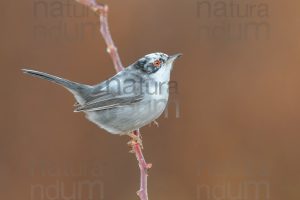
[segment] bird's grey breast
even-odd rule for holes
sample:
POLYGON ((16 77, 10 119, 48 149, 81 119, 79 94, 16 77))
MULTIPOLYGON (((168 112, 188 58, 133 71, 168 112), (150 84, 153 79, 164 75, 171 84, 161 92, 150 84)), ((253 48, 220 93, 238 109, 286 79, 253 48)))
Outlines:
POLYGON ((104 99, 110 99, 109 102, 113 102, 113 106, 111 106, 106 109, 94 109, 86 110, 87 118, 101 127, 112 133, 118 134, 125 133, 132 131, 148 124, 159 117, 167 106, 168 96, 168 85, 156 82, 155 80, 144 74, 142 74, 137 71, 132 71, 128 70, 120 73, 105 82, 95 86, 94 91, 90 95, 91 101, 99 101, 98 106, 102 107, 101 103, 107 101, 104 99), (101 97, 96 97, 98 95, 101 97))

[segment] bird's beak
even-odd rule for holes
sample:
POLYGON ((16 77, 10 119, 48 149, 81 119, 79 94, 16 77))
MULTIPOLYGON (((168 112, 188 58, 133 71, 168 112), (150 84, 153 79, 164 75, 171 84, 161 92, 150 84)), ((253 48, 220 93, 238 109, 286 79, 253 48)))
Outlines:
POLYGON ((171 62, 172 63, 180 57, 183 55, 180 53, 177 54, 169 56, 168 61, 169 62, 171 62))

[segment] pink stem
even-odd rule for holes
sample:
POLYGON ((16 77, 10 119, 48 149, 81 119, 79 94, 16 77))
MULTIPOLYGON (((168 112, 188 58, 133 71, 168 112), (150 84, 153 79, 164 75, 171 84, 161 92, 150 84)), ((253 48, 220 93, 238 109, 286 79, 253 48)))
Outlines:
MULTIPOLYGON (((116 71, 118 72, 123 70, 124 68, 121 62, 121 61, 117 48, 114 43, 109 30, 108 21, 108 6, 103 4, 99 4, 94 0, 75 0, 78 2, 90 8, 95 12, 99 14, 100 22, 100 31, 105 41, 107 48, 107 52, 109 53, 114 65, 116 71)), ((135 154, 138 161, 140 172, 140 188, 138 192, 137 193, 140 199, 141 200, 148 200, 147 184, 148 172, 148 168, 149 170, 152 166, 153 165, 147 163, 144 158, 141 145, 139 143, 135 143, 133 146, 133 150, 135 154)), ((141 138, 141 135, 139 130, 135 130, 134 133, 137 137, 141 138)))
POLYGON ((82 4, 87 6, 99 15, 100 21, 100 31, 105 41, 107 47, 107 51, 110 55, 114 65, 116 71, 118 72, 123 70, 124 68, 121 62, 120 56, 119 56, 117 48, 114 43, 109 29, 108 20, 108 6, 104 4, 99 4, 94 0, 75 0, 78 2, 82 4))
MULTIPOLYGON (((139 164, 140 172, 140 189, 137 193, 141 200, 148 200, 147 182, 148 174, 148 168, 149 170, 152 166, 152 164, 147 164, 147 163, 144 158, 140 144, 136 143, 135 145, 134 143, 133 149, 134 151, 139 164)), ((135 130, 134 133, 134 134, 140 138, 141 137, 140 132, 139 130, 135 130)))

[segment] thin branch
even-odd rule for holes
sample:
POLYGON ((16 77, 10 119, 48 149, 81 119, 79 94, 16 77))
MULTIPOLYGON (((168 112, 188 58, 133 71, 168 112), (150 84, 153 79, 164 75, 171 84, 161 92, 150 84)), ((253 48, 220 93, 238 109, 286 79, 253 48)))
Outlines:
MULTIPOLYGON (((117 48, 114 43, 112 38, 111 35, 108 24, 108 6, 104 4, 99 4, 94 0, 75 0, 78 2, 83 5, 87 6, 99 15, 100 23, 100 31, 105 41, 107 48, 107 52, 109 53, 114 65, 116 71, 118 72, 124 69, 123 65, 122 65, 121 61, 117 48)), ((141 200, 148 200, 147 183, 148 173, 148 169, 152 168, 152 164, 147 164, 147 163, 144 158, 142 150, 142 146, 139 142, 136 142, 132 143, 132 149, 135 154, 138 161, 139 168, 140 170, 140 188, 137 194, 141 200)), ((141 135, 139 130, 134 130, 134 135, 141 139, 141 135)))
POLYGON ((119 56, 117 48, 114 43, 110 33, 108 22, 108 6, 104 4, 99 4, 94 0, 75 0, 78 2, 82 4, 87 6, 99 15, 100 23, 100 31, 105 42, 107 47, 107 51, 110 55, 114 65, 116 71, 118 72, 123 70, 124 68, 121 62, 120 56, 119 56))
MULTIPOLYGON (((140 189, 137 193, 141 200, 148 200, 147 182, 148 174, 148 168, 149 170, 152 166, 152 164, 147 164, 147 163, 144 158, 142 151, 141 145, 138 143, 137 143, 132 146, 132 147, 138 161, 140 170, 140 189)), ((139 130, 135 130, 134 133, 138 138, 141 138, 141 135, 139 130)))

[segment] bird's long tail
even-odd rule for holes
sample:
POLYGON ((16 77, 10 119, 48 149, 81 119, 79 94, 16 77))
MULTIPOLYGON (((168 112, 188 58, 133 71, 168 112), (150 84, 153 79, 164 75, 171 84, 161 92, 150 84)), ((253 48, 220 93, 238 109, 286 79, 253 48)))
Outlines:
POLYGON ((46 73, 33 70, 26 69, 22 69, 23 72, 32 76, 47 80, 62 86, 69 90, 75 96, 76 100, 80 103, 84 103, 84 96, 86 95, 90 88, 90 86, 82 84, 77 83, 69 80, 52 75, 46 73))

